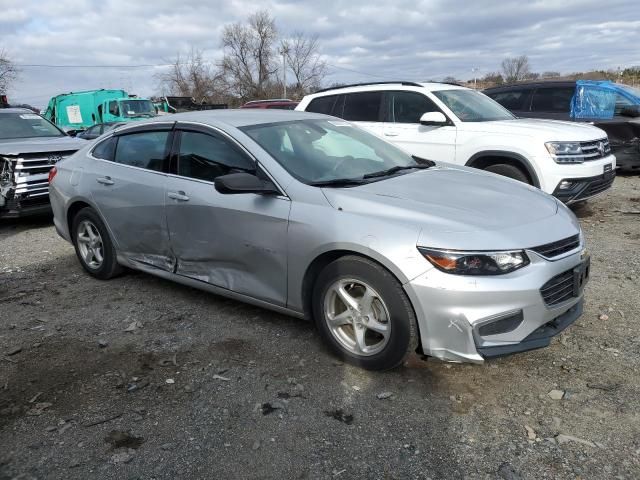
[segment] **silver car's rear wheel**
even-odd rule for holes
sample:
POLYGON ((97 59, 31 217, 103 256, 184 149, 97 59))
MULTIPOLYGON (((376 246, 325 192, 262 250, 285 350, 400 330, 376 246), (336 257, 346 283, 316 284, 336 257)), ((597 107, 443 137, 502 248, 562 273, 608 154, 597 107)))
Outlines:
POLYGON ((89 220, 85 219, 80 222, 77 229, 76 238, 79 253, 82 260, 88 268, 97 270, 102 266, 104 259, 104 253, 103 240, 97 227, 89 220))
POLYGON ((374 355, 382 351, 390 340, 391 326, 389 310, 379 293, 368 284, 361 280, 349 279, 342 279, 333 283, 326 292, 324 302, 325 321, 331 333, 344 349, 355 355, 362 356, 374 355))

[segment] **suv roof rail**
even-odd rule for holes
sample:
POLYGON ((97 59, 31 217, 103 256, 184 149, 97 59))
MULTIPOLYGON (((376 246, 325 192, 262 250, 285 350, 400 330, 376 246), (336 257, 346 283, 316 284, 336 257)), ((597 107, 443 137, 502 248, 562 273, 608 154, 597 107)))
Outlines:
POLYGON ((253 100, 249 101, 244 104, 249 104, 260 103, 279 102, 294 102, 294 100, 283 98, 281 99, 273 99, 253 100))
POLYGON ((330 87, 318 90, 313 93, 319 93, 339 89, 353 87, 365 86, 382 85, 397 84, 405 86, 423 87, 424 86, 416 82, 402 81, 379 81, 377 82, 370 82, 351 84, 330 87))

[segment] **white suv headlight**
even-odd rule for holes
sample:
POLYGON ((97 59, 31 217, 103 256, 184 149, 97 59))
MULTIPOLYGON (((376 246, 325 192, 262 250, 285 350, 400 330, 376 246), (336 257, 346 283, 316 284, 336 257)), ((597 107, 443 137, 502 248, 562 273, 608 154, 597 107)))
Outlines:
POLYGON ((580 142, 546 142, 545 147, 551 155, 556 163, 583 163, 584 161, 582 146, 580 142))

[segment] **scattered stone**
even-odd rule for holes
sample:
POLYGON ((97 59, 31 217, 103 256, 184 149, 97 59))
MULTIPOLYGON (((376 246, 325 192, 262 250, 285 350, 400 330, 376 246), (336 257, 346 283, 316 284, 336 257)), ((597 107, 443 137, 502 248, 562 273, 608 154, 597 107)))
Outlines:
POLYGON ((57 428, 56 426, 49 426, 45 428, 46 432, 52 432, 58 429, 57 428))
POLYGON ((130 323, 124 331, 127 332, 133 332, 144 327, 142 323, 138 321, 133 321, 135 322, 130 323))
POLYGON ((356 391, 360 391, 361 389, 362 388, 356 385, 354 385, 353 384, 352 389, 356 391))
POLYGON ((505 462, 500 465, 497 472, 500 478, 504 480, 522 480, 522 478, 511 464, 505 462))
POLYGON ((165 451, 172 450, 175 446, 175 444, 171 443, 166 443, 162 445, 161 446, 160 448, 165 451))
POLYGON ((565 396, 565 392, 561 390, 553 389, 555 390, 552 390, 547 394, 551 399, 556 400, 560 400, 565 396))
POLYGON ((325 411, 325 415, 333 418, 339 421, 348 425, 351 425, 353 421, 353 415, 345 413, 342 409, 334 409, 336 410, 325 411))
POLYGON ((43 414, 45 410, 52 406, 52 403, 44 402, 38 402, 40 403, 36 403, 34 407, 30 409, 26 412, 26 415, 31 416, 39 416, 43 414))
POLYGON ((388 391, 386 391, 384 392, 379 393, 375 396, 380 400, 382 400, 391 398, 393 395, 393 393, 388 391))
POLYGON ((230 381, 230 378, 225 377, 217 374, 214 374, 212 378, 215 379, 223 381, 230 381))
POLYGON ((20 346, 18 346, 11 349, 6 352, 6 356, 10 356, 15 355, 21 352, 22 351, 22 347, 20 346))
POLYGON ((107 341, 103 339, 99 339, 97 343, 100 348, 105 348, 109 345, 107 341))
POLYGON ((131 449, 129 449, 126 451, 113 454, 111 458, 112 463, 118 464, 119 463, 128 463, 133 459, 135 454, 135 450, 131 449))
POLYGON ((570 442, 574 442, 593 447, 597 447, 596 443, 592 442, 588 440, 581 439, 574 436, 563 434, 558 434, 555 438, 558 444, 562 445, 562 444, 570 442))
POLYGON ((529 440, 535 440, 537 437, 537 435, 534 429, 528 425, 525 425, 524 427, 527 433, 527 436, 529 440))
POLYGON ((253 443, 252 448, 252 450, 258 450, 260 447, 260 442, 261 441, 257 440, 253 443))
POLYGON ((58 434, 62 434, 70 428, 72 427, 72 423, 65 423, 65 424, 61 426, 58 430, 58 434))
POLYGON ((125 448, 132 449, 136 449, 140 447, 144 442, 144 438, 132 435, 130 431, 112 430, 105 438, 105 442, 112 444, 112 449, 125 448))
POLYGON ((174 384, 175 382, 175 380, 171 378, 169 378, 165 380, 165 383, 170 384, 174 384))
POLYGON ((31 398, 28 402, 29 403, 34 403, 43 393, 44 392, 39 392, 31 398))
POLYGON ((609 316, 606 314, 602 314, 598 316, 599 320, 605 321, 609 319, 609 316))

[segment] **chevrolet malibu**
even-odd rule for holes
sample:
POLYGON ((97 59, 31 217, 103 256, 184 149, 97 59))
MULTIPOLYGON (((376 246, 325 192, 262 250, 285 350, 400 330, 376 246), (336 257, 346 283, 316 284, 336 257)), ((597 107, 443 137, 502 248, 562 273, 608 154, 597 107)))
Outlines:
POLYGON ((411 155, 341 119, 311 113, 238 110, 178 114, 138 123, 113 131, 57 165, 51 172, 51 199, 58 233, 74 245, 80 263, 89 275, 105 280, 117 276, 126 266, 217 294, 314 321, 322 338, 337 355, 366 369, 393 369, 414 350, 443 360, 473 362, 547 346, 552 338, 582 314, 584 286, 590 272, 581 229, 573 213, 552 196, 510 179, 466 167, 439 164, 411 155))

